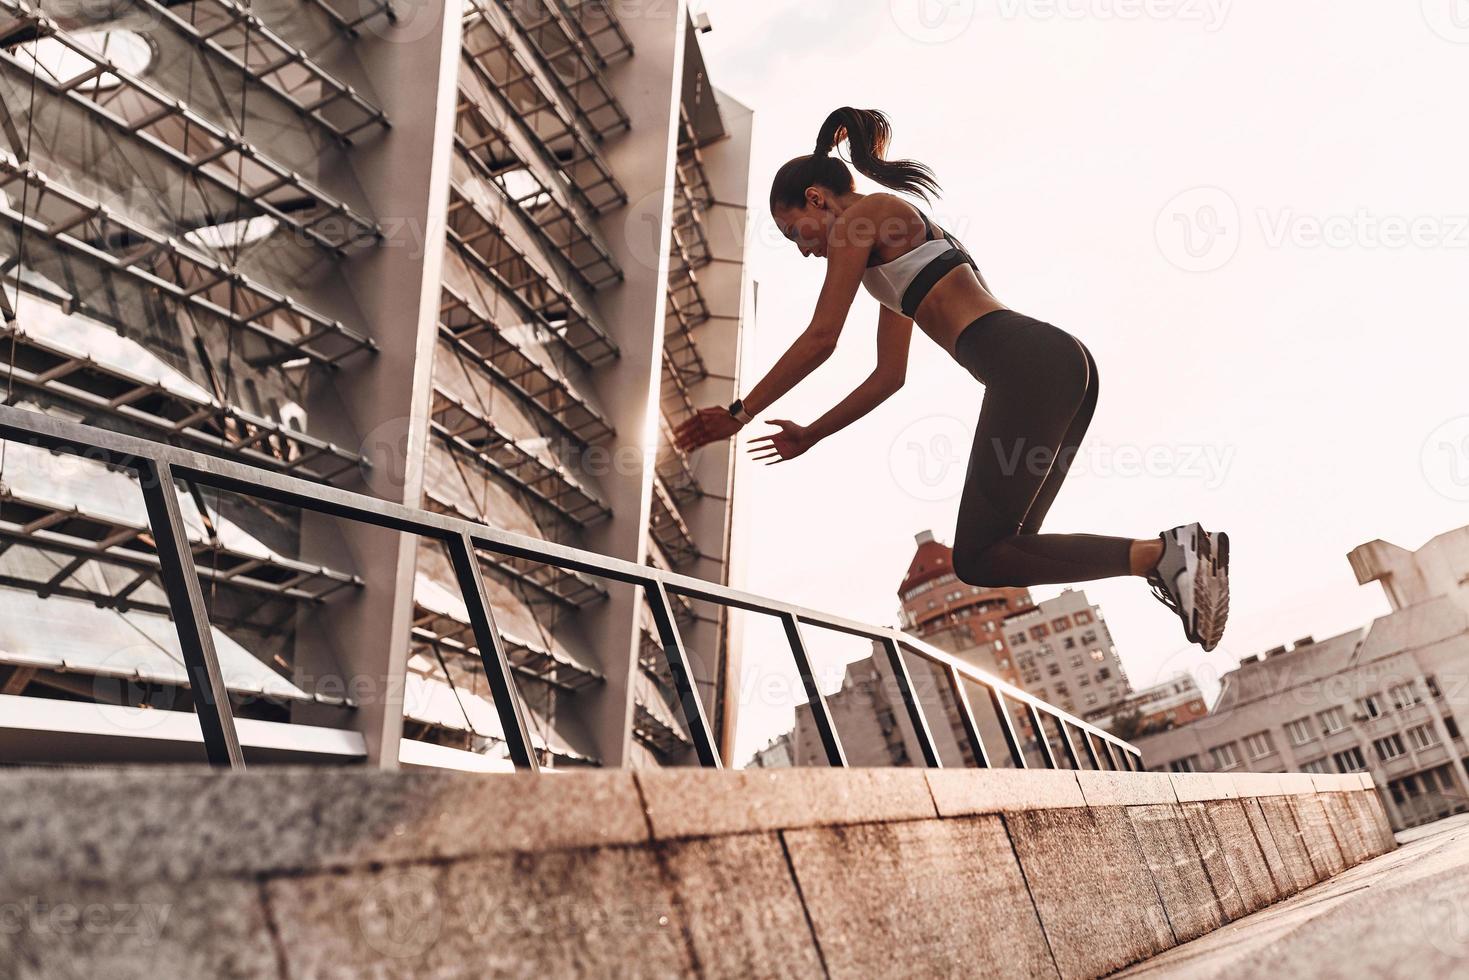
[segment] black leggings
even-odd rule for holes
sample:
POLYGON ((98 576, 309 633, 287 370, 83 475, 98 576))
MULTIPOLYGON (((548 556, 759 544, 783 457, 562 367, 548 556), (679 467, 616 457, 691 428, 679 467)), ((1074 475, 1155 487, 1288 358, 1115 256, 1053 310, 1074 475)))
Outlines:
POLYGON ((992 587, 1015 587, 1078 582, 1130 574, 1131 539, 1085 534, 1042 534, 1038 532, 1072 464, 1097 404, 1098 382, 1094 358, 1081 342, 1054 326, 1008 310, 998 310, 976 320, 960 335, 955 348, 958 361, 986 386, 962 494, 954 540, 953 565, 957 577, 968 584, 992 587))

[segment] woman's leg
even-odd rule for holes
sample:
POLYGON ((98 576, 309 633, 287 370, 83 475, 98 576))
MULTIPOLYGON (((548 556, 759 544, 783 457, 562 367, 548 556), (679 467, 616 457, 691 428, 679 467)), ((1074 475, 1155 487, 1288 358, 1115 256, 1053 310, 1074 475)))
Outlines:
POLYGON ((1056 496, 1094 413, 1097 393, 1095 365, 1086 349, 1072 338, 1051 328, 1020 336, 1028 350, 1016 349, 1016 337, 999 340, 993 353, 1001 371, 987 389, 974 440, 960 506, 953 557, 956 576, 971 585, 1020 587, 1078 582, 1137 573, 1136 545, 1134 539, 1082 534, 1041 534, 1037 532, 1056 496))

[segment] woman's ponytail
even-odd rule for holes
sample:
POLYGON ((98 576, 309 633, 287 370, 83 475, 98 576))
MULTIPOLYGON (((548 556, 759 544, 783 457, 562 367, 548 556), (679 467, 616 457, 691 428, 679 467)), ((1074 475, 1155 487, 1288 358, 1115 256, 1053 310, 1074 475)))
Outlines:
POLYGON ((839 145, 846 141, 852 165, 859 172, 885 187, 928 198, 939 193, 939 184, 930 168, 914 160, 889 161, 884 158, 891 136, 891 128, 886 116, 880 111, 842 107, 832 112, 820 128, 813 154, 789 160, 777 173, 771 188, 771 206, 799 206, 808 187, 821 186, 839 194, 851 192, 856 188, 851 172, 840 158, 833 155, 839 145))
POLYGON ((886 115, 879 111, 842 107, 832 112, 823 124, 818 135, 815 152, 817 156, 830 155, 843 141, 847 142, 851 163, 856 170, 885 187, 929 198, 939 193, 939 186, 933 171, 924 164, 911 160, 888 161, 883 157, 891 140, 891 127, 886 115))

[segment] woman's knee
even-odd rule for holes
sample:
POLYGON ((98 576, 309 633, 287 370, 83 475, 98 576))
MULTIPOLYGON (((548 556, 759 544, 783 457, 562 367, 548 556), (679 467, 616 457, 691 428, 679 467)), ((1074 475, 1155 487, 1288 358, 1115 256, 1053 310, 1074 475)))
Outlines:
POLYGON ((980 545, 956 545, 953 551, 952 562, 955 575, 961 581, 969 585, 988 588, 1003 587, 1007 585, 1002 550, 998 547, 999 541, 980 545))

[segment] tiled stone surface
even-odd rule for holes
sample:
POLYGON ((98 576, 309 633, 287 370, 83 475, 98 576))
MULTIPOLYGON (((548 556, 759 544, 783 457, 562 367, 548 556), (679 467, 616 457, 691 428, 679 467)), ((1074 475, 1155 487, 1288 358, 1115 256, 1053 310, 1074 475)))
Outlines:
POLYGON ((1323 807, 1341 851, 1341 855, 1347 867, 1353 867, 1373 856, 1373 848, 1369 833, 1376 828, 1359 824, 1359 817, 1352 805, 1351 794, 1338 792, 1321 794, 1318 798, 1323 807))
POLYGON ((1368 828, 1373 844, 1374 855, 1386 853, 1396 848, 1396 841, 1381 799, 1375 789, 1368 788, 1356 794, 1350 794, 1354 811, 1359 814, 1359 821, 1368 828))
POLYGON ((192 880, 201 876, 343 867, 366 862, 457 858, 483 853, 642 842, 649 835, 631 772, 579 772, 554 775, 393 772, 325 768, 260 770, 223 776, 191 767, 70 771, 64 778, 42 771, 0 772, 0 837, 9 842, 7 860, 0 862, 0 885, 34 883, 84 876, 113 881, 192 880))
POLYGON ((1303 890, 1319 880, 1309 854, 1304 835, 1297 822, 1294 811, 1287 797, 1262 797, 1256 801, 1264 814, 1266 824, 1282 859, 1283 873, 1290 878, 1292 892, 1303 890))
POLYGON ((22 980, 157 980, 176 977, 245 978, 279 978, 277 954, 254 881, 197 881, 182 889, 173 883, 56 883, 19 891, 0 889, 0 977, 22 980))
POLYGON ((1163 773, 1142 773, 1082 770, 1076 773, 1086 804, 1090 806, 1124 806, 1177 803, 1177 797, 1169 776, 1163 773))
POLYGON ((1148 867, 1151 871, 1174 934, 1181 943, 1214 930, 1224 923, 1223 913, 1198 850, 1177 805, 1129 806, 1126 811, 1136 832, 1148 867))
POLYGON ((659 845, 665 867, 672 879, 681 922, 685 923, 694 954, 705 976, 789 978, 819 977, 823 968, 779 837, 774 833, 681 841, 659 845))
POLYGON ((1296 893, 1304 886, 1297 883, 1296 875, 1291 872, 1284 855, 1276 843, 1274 833, 1271 829, 1259 799, 1240 799, 1241 805, 1250 824, 1280 898, 1284 898, 1296 893))
POLYGON ((956 976, 1054 976, 1045 940, 1035 916, 1000 817, 982 817, 790 831, 783 834, 830 975, 837 978, 956 976))
POLYGON ((486 856, 444 866, 422 865, 271 880, 267 887, 271 914, 287 953, 288 975, 293 978, 504 977, 514 976, 601 977, 616 975, 678 976, 692 973, 693 962, 669 884, 651 849, 610 848, 596 851, 486 856))
POLYGON ((927 776, 939 814, 946 817, 1029 809, 1082 807, 1085 803, 1075 772, 1062 770, 1027 770, 1005 769, 971 770, 937 769, 927 771, 927 776))
POLYGON ((1288 796, 1318 881, 1345 871, 1348 866, 1336 838, 1336 833, 1320 796, 1288 796))
POLYGON ((1006 813, 1005 819, 1062 977, 1092 977, 1104 975, 1164 950, 1176 942, 1129 817, 1119 808, 1101 809, 1060 809, 1006 813))
POLYGON ((1179 805, 1187 827, 1197 848, 1225 921, 1241 917, 1246 912, 1244 899, 1234 878, 1234 873, 1219 836, 1204 803, 1194 802, 1179 805))
MULTIPOLYGON (((1201 804, 1215 832, 1245 913, 1257 911, 1275 902, 1282 896, 1246 811, 1246 804, 1237 800, 1212 802, 1201 804)), ((1278 852, 1274 852, 1278 863, 1278 852)))
POLYGON ((923 770, 858 768, 844 770, 809 768, 803 769, 724 771, 689 769, 642 770, 637 775, 655 837, 661 840, 811 827, 930 818, 937 815, 923 770))

